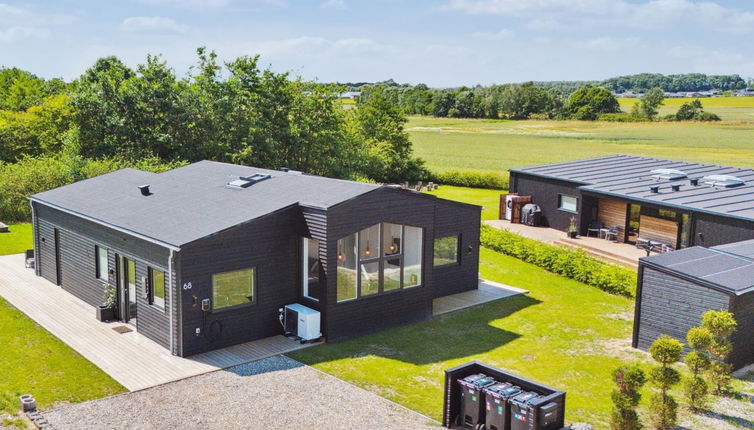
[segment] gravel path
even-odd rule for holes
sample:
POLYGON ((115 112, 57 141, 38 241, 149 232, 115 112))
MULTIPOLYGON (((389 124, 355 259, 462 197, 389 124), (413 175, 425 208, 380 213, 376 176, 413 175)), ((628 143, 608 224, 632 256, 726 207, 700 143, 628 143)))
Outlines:
POLYGON ((43 414, 57 430, 74 429, 263 429, 323 428, 332 429, 438 429, 438 424, 423 416, 388 401, 374 394, 316 370, 284 356, 279 356, 143 390, 55 409, 43 414))

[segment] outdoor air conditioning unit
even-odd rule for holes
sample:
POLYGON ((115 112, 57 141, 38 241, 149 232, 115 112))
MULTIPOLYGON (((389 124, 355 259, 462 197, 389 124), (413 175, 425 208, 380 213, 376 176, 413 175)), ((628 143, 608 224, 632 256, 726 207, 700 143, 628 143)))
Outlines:
POLYGON ((299 304, 291 304, 284 307, 282 318, 283 318, 283 324, 286 334, 293 334, 300 338, 302 342, 311 341, 315 341, 321 337, 320 326, 320 312, 299 304))

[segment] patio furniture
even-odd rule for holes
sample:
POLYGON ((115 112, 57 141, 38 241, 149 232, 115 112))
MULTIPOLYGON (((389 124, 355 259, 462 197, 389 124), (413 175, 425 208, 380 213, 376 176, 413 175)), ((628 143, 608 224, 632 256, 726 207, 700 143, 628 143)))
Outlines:
POLYGON ((592 232, 596 233, 597 237, 599 237, 603 228, 603 224, 601 222, 594 220, 589 225, 587 231, 587 238, 592 232))
POLYGON ((35 259, 34 252, 33 248, 25 251, 25 267, 28 268, 34 268, 35 264, 35 259))
POLYGON ((610 240, 617 241, 618 239, 619 234, 621 233, 622 229, 620 226, 615 226, 614 228, 610 229, 606 232, 604 236, 605 240, 610 240))
POLYGON ((607 234, 612 230, 609 228, 601 228, 598 235, 599 238, 606 238, 607 234))

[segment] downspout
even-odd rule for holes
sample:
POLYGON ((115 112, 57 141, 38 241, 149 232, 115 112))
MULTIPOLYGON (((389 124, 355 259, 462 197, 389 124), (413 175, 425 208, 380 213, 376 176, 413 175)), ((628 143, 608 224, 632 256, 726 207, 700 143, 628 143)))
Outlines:
POLYGON ((31 218, 33 238, 34 258, 34 271, 36 276, 41 276, 39 251, 38 236, 38 225, 33 202, 29 201, 30 206, 31 210, 31 218))
POLYGON ((174 285, 175 278, 173 274, 173 270, 174 250, 170 249, 168 264, 169 279, 170 291, 171 310, 170 321, 170 350, 172 355, 177 355, 174 349, 174 339, 175 329, 174 325, 175 321, 175 315, 177 315, 176 308, 176 303, 175 296, 177 288, 177 285, 174 285))

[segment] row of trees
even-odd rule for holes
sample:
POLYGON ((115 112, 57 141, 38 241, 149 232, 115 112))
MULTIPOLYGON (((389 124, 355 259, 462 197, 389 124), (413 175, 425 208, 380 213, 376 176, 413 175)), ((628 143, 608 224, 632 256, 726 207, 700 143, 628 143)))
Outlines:
POLYGON ((286 167, 334 177, 360 177, 387 182, 425 178, 422 162, 413 156, 411 144, 404 130, 405 116, 378 87, 372 91, 369 100, 348 111, 342 109, 338 96, 341 88, 309 81, 258 67, 258 57, 242 57, 220 65, 214 52, 199 48, 197 63, 186 77, 178 78, 172 68, 158 57, 148 56, 146 62, 133 70, 114 57, 101 58, 79 78, 67 84, 59 80, 46 81, 17 69, 2 69, 0 76, 0 161, 13 162, 25 157, 56 154, 66 149, 88 159, 117 158, 136 161, 148 156, 167 162, 208 159, 273 168, 286 167))
POLYGON ((709 75, 698 73, 667 75, 648 73, 616 77, 602 81, 600 85, 618 93, 629 91, 644 92, 652 88, 660 88, 665 91, 673 92, 686 91, 697 91, 716 90, 727 91, 745 89, 748 82, 736 74, 730 75, 709 75))

